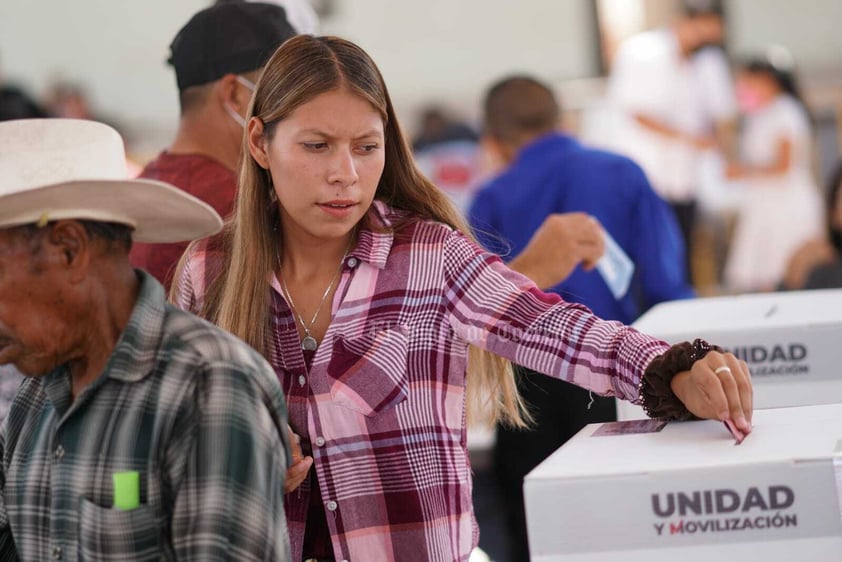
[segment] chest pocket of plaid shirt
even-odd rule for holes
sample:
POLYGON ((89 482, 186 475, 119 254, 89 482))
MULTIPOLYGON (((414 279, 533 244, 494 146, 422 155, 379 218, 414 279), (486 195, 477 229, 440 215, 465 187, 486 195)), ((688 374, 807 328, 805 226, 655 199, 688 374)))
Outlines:
POLYGON ((160 531, 153 505, 142 505, 137 508, 125 511, 101 507, 82 497, 79 509, 79 527, 78 560, 83 561, 118 560, 147 561, 156 561, 162 558, 160 543, 160 531))
POLYGON ((406 400, 408 394, 407 361, 408 339, 405 329, 400 325, 394 328, 355 338, 344 338, 340 336, 334 344, 328 370, 331 398, 338 403, 368 416, 373 416, 406 400))

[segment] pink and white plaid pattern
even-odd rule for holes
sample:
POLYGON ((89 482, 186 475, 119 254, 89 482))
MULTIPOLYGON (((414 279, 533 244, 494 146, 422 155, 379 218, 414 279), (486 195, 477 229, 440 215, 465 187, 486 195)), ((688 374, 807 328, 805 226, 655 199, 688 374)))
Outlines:
MULTIPOLYGON (((269 359, 280 379, 287 399, 291 426, 311 446, 336 558, 361 561, 466 560, 479 539, 471 504, 471 480, 466 441, 465 414, 466 357, 469 342, 526 366, 601 393, 636 401, 638 382, 650 360, 668 349, 668 345, 621 324, 599 320, 587 308, 539 291, 528 279, 509 270, 497 256, 484 251, 459 232, 437 222, 418 220, 390 230, 395 220, 407 217, 377 201, 369 213, 388 228, 361 231, 355 248, 348 254, 332 306, 333 320, 307 372, 294 321, 276 280, 272 280, 273 353, 269 359)), ((221 268, 219 254, 207 240, 193 250, 183 274, 179 306, 199 310, 206 285, 221 268)), ((293 559, 301 559, 310 480, 285 498, 293 559)))

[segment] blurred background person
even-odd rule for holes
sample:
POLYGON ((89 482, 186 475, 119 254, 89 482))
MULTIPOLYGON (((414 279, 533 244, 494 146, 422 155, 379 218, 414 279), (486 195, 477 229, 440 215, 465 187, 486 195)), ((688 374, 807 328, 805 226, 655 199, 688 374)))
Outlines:
POLYGON ((479 136, 469 125, 448 115, 444 108, 433 105, 425 108, 422 112, 418 132, 412 142, 413 150, 417 152, 423 151, 431 146, 456 141, 470 141, 475 143, 479 142, 479 136))
POLYGON ((724 38, 721 3, 711 0, 686 0, 681 16, 668 28, 645 31, 626 39, 618 49, 612 64, 607 96, 620 113, 617 135, 610 146, 629 156, 642 166, 657 192, 670 204, 676 215, 687 249, 687 273, 692 280, 691 262, 694 228, 696 224, 700 158, 702 152, 717 145, 717 134, 725 145, 730 144, 727 135, 736 117, 736 107, 727 59, 719 46, 724 38))
POLYGON ((91 103, 88 96, 81 85, 67 80, 56 80, 50 87, 46 100, 47 109, 52 117, 105 121, 100 117, 96 117, 91 107, 91 103))
POLYGON ((789 260, 781 289, 788 290, 842 288, 842 188, 842 162, 839 162, 831 176, 826 198, 825 236, 814 238, 802 244, 789 260))
POLYGON ((800 246, 811 239, 822 235, 823 209, 820 193, 812 173, 812 135, 809 115, 798 91, 791 54, 781 48, 774 48, 763 58, 755 58, 741 65, 736 81, 739 104, 744 117, 739 140, 739 159, 728 164, 726 175, 730 180, 738 180, 742 191, 736 227, 725 267, 725 286, 735 292, 750 292, 774 290, 783 280, 787 263, 800 246))
MULTIPOLYGON (((181 115, 176 135, 169 147, 145 167, 140 177, 165 181, 197 197, 210 205, 224 218, 232 213, 237 186, 236 168, 242 151, 244 118, 259 72, 276 47, 295 34, 283 8, 275 4, 251 2, 223 2, 198 12, 183 26, 170 45, 171 56, 168 61, 174 68, 179 92, 181 115)), ((136 244, 132 247, 130 258, 133 266, 146 270, 169 289, 176 263, 189 243, 159 244, 136 244)))
MULTIPOLYGON (((511 76, 496 83, 487 91, 484 106, 486 144, 507 167, 479 191, 468 215, 477 239, 489 250, 499 254, 506 260, 521 253, 545 220, 553 214, 579 212, 587 221, 578 228, 584 234, 590 221, 600 237, 604 228, 630 258, 635 269, 631 287, 623 297, 618 299, 600 273, 593 270, 596 259, 586 259, 565 280, 547 289, 562 296, 566 301, 585 304, 599 317, 631 324, 643 310, 659 302, 695 296, 684 275, 684 246, 672 212, 653 190, 640 167, 626 157, 585 147, 568 135, 557 131, 561 110, 550 87, 529 76, 511 76)), ((494 461, 502 498, 505 503, 511 543, 510 561, 528 561, 528 547, 522 489, 525 475, 587 424, 616 420, 615 399, 599 397, 561 380, 549 379, 529 369, 517 367, 517 386, 536 422, 527 429, 498 425, 494 461)))
POLYGON ((842 288, 842 188, 842 161, 837 166, 832 176, 827 197, 827 206, 826 219, 828 241, 830 253, 827 259, 817 262, 808 272, 803 289, 819 289, 842 288))
POLYGON ((142 173, 142 166, 129 156, 129 146, 132 140, 131 135, 121 126, 112 119, 101 114, 95 109, 90 97, 85 88, 77 82, 64 79, 55 79, 50 86, 45 97, 45 107, 50 117, 91 120, 105 123, 118 130, 126 143, 127 151, 126 163, 128 176, 134 179, 142 173))
POLYGON ((42 118, 47 116, 46 112, 42 109, 34 99, 27 95, 25 91, 16 86, 9 84, 4 84, 0 86, 0 121, 19 119, 36 118, 42 118))
POLYGON ((0 66, 0 121, 17 119, 38 118, 46 117, 47 113, 37 102, 20 87, 7 81, 3 75, 2 70, 0 66))
POLYGON ((485 176, 478 134, 468 124, 450 116, 444 108, 433 105, 425 108, 422 112, 418 132, 412 142, 415 159, 421 171, 449 196, 464 215, 476 191, 485 176))

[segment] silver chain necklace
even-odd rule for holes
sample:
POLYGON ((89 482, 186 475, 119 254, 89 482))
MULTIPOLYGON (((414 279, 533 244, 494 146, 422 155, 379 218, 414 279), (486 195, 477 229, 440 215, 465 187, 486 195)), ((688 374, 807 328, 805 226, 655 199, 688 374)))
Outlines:
POLYGON ((338 278, 343 264, 348 252, 349 246, 344 253, 337 270, 326 289, 310 322, 306 323, 304 319, 298 311, 294 303, 290 292, 287 287, 282 270, 279 251, 278 249, 279 270, 282 289, 293 313, 298 320, 306 336, 301 341, 301 349, 308 351, 315 351, 318 347, 319 343, 311 334, 311 329, 318 317, 322 307, 335 282, 338 278))

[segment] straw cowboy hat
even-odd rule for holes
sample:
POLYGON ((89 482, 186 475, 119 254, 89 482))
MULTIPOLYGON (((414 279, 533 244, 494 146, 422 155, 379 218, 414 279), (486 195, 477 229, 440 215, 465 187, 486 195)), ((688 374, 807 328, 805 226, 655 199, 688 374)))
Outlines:
POLYGON ((109 126, 92 121, 68 119, 32 119, 0 122, 0 228, 4 228, 61 219, 76 219, 125 224, 133 228, 133 240, 154 243, 184 241, 206 237, 219 231, 223 225, 219 216, 208 204, 166 183, 143 179, 128 180, 123 143, 118 133, 109 126))

